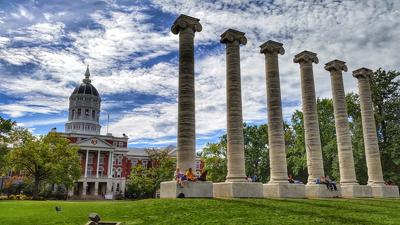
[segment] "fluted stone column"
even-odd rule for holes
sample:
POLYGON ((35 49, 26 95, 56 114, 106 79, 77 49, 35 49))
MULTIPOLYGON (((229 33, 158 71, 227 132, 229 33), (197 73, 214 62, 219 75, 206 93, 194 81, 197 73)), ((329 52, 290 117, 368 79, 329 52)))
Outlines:
POLYGON ((330 72, 332 91, 333 102, 335 122, 336 135, 338 148, 338 152, 340 173, 340 183, 342 186, 348 184, 352 185, 357 184, 354 163, 352 147, 351 136, 349 129, 347 109, 346 110, 345 94, 343 82, 342 71, 347 71, 347 67, 343 61, 338 60, 334 60, 325 64, 325 69, 330 72))
POLYGON ((380 155, 377 136, 376 129, 370 86, 369 82, 369 78, 372 74, 372 70, 365 68, 360 68, 360 69, 353 71, 353 75, 358 81, 359 92, 361 112, 363 132, 364 143, 366 159, 368 171, 368 185, 380 184, 384 184, 380 155))
POLYGON ((220 43, 226 44, 226 59, 227 81, 226 85, 227 95, 227 162, 228 171, 225 183, 213 183, 213 197, 242 197, 249 198, 254 197, 258 198, 263 197, 263 187, 261 183, 257 182, 246 182, 245 166, 244 147, 243 124, 242 111, 241 88, 240 55, 240 44, 245 45, 247 41, 245 34, 239 31, 231 29, 229 29, 221 35, 220 43))
POLYGON ((319 178, 324 175, 323 163, 321 146, 319 124, 316 102, 315 88, 314 83, 313 70, 312 63, 318 63, 317 54, 312 52, 307 51, 303 51, 294 57, 294 62, 300 64, 301 78, 302 103, 303 115, 304 119, 305 141, 307 157, 308 177, 308 184, 313 184, 317 178, 319 178))
POLYGON ((398 186, 390 185, 385 185, 383 178, 382 169, 375 122, 374 113, 369 80, 370 76, 373 74, 372 70, 365 68, 361 68, 353 71, 353 75, 358 81, 359 92, 361 112, 363 132, 364 144, 367 165, 368 171, 368 185, 372 190, 372 196, 379 198, 399 198, 399 191, 398 186))
POLYGON ((279 198, 305 198, 305 188, 303 184, 291 184, 288 182, 284 132, 283 125, 283 121, 281 97, 278 58, 278 54, 284 54, 285 51, 282 43, 269 40, 260 46, 260 53, 265 54, 266 87, 267 93, 268 128, 268 135, 270 166, 270 181, 266 184, 263 185, 263 193, 264 197, 279 198))
MULTIPOLYGON (((190 168, 195 169, 195 103, 194 80, 194 40, 195 32, 200 32, 202 29, 199 19, 184 15, 180 15, 176 20, 171 28, 172 33, 179 34, 179 76, 178 109, 178 114, 177 161, 177 165, 183 173, 190 168)), ((175 183, 177 181, 168 181, 160 183, 160 198, 177 198, 178 195, 183 194, 187 198, 211 198, 213 195, 213 183, 209 181, 199 182, 188 182, 184 181, 183 188, 175 183)))
POLYGON ((288 183, 287 166, 285 147, 282 110, 280 84, 278 60, 278 54, 284 55, 285 51, 282 44, 274 41, 269 40, 260 46, 260 52, 265 55, 266 84, 267 90, 267 100, 268 122, 268 135, 270 167, 270 183, 281 182, 288 183))
POLYGON ((228 171, 226 179, 227 182, 245 182, 246 180, 245 168, 244 147, 243 125, 242 110, 241 87, 240 60, 240 45, 246 45, 247 40, 243 33, 232 29, 229 29, 221 35, 220 43, 226 44, 226 67, 227 81, 226 85, 227 97, 227 167, 228 171))
POLYGON ((177 166, 184 172, 190 168, 195 168, 195 93, 194 78, 195 80, 194 71, 194 42, 195 32, 200 32, 202 29, 199 19, 184 15, 180 15, 176 20, 171 28, 172 34, 179 34, 179 75, 178 108, 178 114, 177 161, 177 166))

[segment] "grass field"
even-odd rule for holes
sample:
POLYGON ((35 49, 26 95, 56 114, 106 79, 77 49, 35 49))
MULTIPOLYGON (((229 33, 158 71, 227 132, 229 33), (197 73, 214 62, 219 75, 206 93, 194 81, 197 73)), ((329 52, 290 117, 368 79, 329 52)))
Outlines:
POLYGON ((337 199, 315 200, 284 200, 262 199, 176 199, 172 200, 162 199, 150 199, 137 201, 28 201, 0 201, 0 225, 27 224, 31 225, 60 224, 69 224, 80 225, 85 223, 90 212, 98 212, 103 220, 123 221, 125 225, 134 224, 261 224, 395 224, 400 225, 400 200, 379 200, 373 199, 365 200, 359 199, 353 200, 337 199), (59 213, 55 212, 55 206, 61 206, 63 210, 59 213))

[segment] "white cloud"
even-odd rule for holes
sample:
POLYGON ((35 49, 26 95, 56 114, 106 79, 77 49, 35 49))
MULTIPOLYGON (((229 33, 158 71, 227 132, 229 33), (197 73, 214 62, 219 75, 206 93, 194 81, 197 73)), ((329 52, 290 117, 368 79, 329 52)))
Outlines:
MULTIPOLYGON (((279 56, 280 73, 284 118, 288 121, 293 111, 300 108, 300 80, 299 65, 292 62, 294 55, 306 49, 318 53, 320 64, 314 64, 314 71, 316 91, 319 97, 331 97, 329 73, 323 69, 324 63, 337 58, 346 61, 350 71, 344 74, 346 92, 357 91, 356 80, 350 75, 351 71, 360 67, 395 69, 399 70, 398 51, 400 43, 397 39, 400 35, 400 1, 326 1, 320 2, 298 1, 251 2, 247 1, 187 1, 153 1, 152 6, 177 16, 182 13, 199 18, 204 30, 196 34, 195 44, 201 48, 196 54, 196 133, 205 139, 226 128, 225 53, 223 45, 214 49, 214 44, 219 43, 219 35, 229 27, 245 32, 248 39, 247 45, 241 47, 241 59, 243 114, 245 121, 266 121, 266 89, 265 85, 264 56, 259 53, 259 45, 270 39, 283 43, 287 54, 279 56)), ((178 61, 166 61, 148 65, 148 61, 170 54, 175 54, 178 49, 178 36, 170 34, 169 27, 172 23, 156 29, 152 21, 156 17, 144 6, 122 7, 109 0, 109 8, 105 11, 98 10, 89 16, 98 27, 83 27, 70 33, 62 22, 57 22, 57 13, 45 15, 46 23, 41 22, 19 30, 17 40, 7 36, 0 38, 0 59, 15 65, 36 64, 40 71, 32 74, 18 74, 16 79, 8 79, 0 84, 1 91, 24 97, 21 101, 8 105, 1 105, 0 110, 14 116, 22 116, 30 112, 43 113, 59 113, 66 110, 73 84, 77 84, 83 78, 84 64, 90 64, 93 83, 103 96, 109 97, 113 94, 131 94, 136 93, 162 97, 166 102, 151 102, 120 113, 110 124, 110 131, 129 134, 131 144, 152 142, 155 138, 159 142, 171 143, 176 134, 177 108, 178 61), (70 45, 61 50, 42 45, 34 47, 10 47, 9 44, 16 40, 45 43, 59 42, 62 37, 71 39, 70 45)), ((110 110, 124 104, 132 104, 127 100, 112 99, 102 103, 103 109, 110 110)), ((29 18, 28 14, 19 9, 15 16, 29 18)))

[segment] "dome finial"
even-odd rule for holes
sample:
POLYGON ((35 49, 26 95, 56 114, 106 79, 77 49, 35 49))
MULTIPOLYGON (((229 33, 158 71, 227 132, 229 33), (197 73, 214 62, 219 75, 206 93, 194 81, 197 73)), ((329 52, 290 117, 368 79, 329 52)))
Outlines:
POLYGON ((85 74, 85 79, 83 79, 83 82, 86 83, 90 83, 91 81, 89 77, 90 77, 89 66, 88 64, 87 67, 85 74))

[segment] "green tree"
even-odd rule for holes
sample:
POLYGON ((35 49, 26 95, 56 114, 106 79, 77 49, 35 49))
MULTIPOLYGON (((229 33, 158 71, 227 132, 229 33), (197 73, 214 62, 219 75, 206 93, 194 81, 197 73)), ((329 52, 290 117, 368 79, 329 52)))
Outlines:
POLYGON ((220 138, 219 143, 209 143, 202 149, 201 153, 201 157, 205 165, 205 169, 207 172, 207 180, 214 182, 224 182, 227 175, 227 162, 226 153, 227 145, 226 134, 220 138))
POLYGON ((400 139, 400 72, 394 71, 386 71, 379 68, 373 75, 370 80, 371 89, 374 106, 376 124, 382 164, 385 180, 393 180, 395 183, 400 184, 400 144, 398 140, 400 139))
POLYGON ((8 157, 8 164, 13 170, 22 172, 26 177, 32 181, 33 185, 33 198, 37 199, 42 184, 47 183, 62 184, 69 188, 75 180, 79 179, 80 175, 80 166, 79 157, 77 152, 79 147, 70 145, 68 139, 62 137, 56 133, 49 133, 48 135, 35 138, 25 132, 26 137, 9 152, 8 157))
POLYGON ((156 192, 160 187, 161 182, 166 181, 171 181, 173 178, 175 160, 170 156, 168 151, 164 150, 148 149, 146 151, 149 157, 150 161, 148 167, 143 167, 140 162, 136 167, 135 166, 132 170, 127 182, 127 187, 126 198, 145 198, 154 197, 156 192))
POLYGON ((6 156, 10 149, 8 145, 10 144, 10 135, 12 131, 16 124, 15 122, 10 119, 5 119, 0 116, 0 176, 4 174, 3 173, 7 172, 6 165, 6 156))

